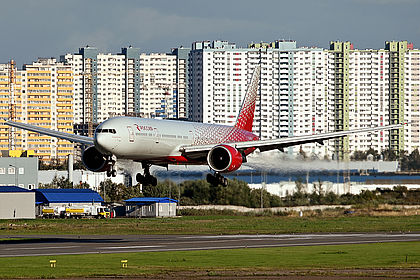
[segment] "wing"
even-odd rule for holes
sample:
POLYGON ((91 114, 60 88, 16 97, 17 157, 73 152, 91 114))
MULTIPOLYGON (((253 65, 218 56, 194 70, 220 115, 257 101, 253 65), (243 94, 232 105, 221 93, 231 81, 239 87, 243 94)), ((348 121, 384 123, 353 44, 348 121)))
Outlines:
MULTIPOLYGON (((314 135, 301 136, 273 139, 241 142, 221 143, 219 144, 227 144, 241 151, 251 148, 257 148, 261 151, 265 151, 277 149, 282 151, 286 147, 311 143, 318 143, 322 145, 323 141, 337 138, 353 134, 372 132, 382 130, 398 129, 403 126, 399 124, 397 125, 392 125, 377 127, 365 128, 361 129, 326 133, 314 135)), ((184 155, 194 157, 192 158, 198 157, 213 148, 216 144, 212 144, 208 145, 200 145, 195 146, 193 145, 183 146, 179 149, 184 155)))
POLYGON ((93 145, 94 143, 93 138, 91 137, 84 136, 67 133, 53 130, 40 127, 21 123, 15 122, 9 120, 4 123, 4 124, 18 128, 30 131, 36 132, 42 134, 59 138, 67 140, 71 142, 79 143, 87 145, 93 145))

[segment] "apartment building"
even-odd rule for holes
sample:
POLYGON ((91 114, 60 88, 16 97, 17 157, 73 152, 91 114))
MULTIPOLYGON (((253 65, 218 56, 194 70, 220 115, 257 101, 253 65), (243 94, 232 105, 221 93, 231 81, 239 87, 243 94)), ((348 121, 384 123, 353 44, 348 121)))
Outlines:
POLYGON ((67 65, 71 66, 74 72, 74 101, 75 99, 74 108, 76 129, 79 134, 93 134, 93 125, 101 122, 111 117, 125 115, 125 102, 126 95, 125 80, 125 56, 122 54, 105 54, 99 53, 98 49, 89 46, 79 49, 79 53, 75 54, 68 54, 61 56, 60 60, 67 65))
MULTIPOLYGON (((0 79, 1 105, 0 113, 4 119, 9 119, 73 134, 73 73, 71 67, 58 62, 54 59, 38 59, 38 61, 24 66, 23 70, 12 69, 12 63, 0 65, 0 79)), ((0 129, 0 149, 5 156, 17 151, 32 151, 33 155, 46 162, 56 159, 62 161, 66 159, 67 155, 73 153, 73 144, 67 141, 39 134, 2 125, 0 129)))
POLYGON ((279 97, 277 93, 279 89, 278 68, 273 60, 278 62, 279 54, 271 49, 264 50, 258 49, 247 49, 237 48, 235 44, 226 41, 202 42, 195 42, 190 53, 189 66, 189 100, 188 107, 190 120, 201 122, 234 125, 254 69, 257 65, 261 64, 261 80, 259 100, 256 105, 256 111, 253 131, 263 139, 277 136, 279 131, 279 97), (272 105, 277 106, 273 109, 272 105))
MULTIPOLYGON (((331 59, 330 55, 322 49, 316 48, 296 48, 296 41, 278 41, 271 43, 251 44, 246 48, 238 48, 234 44, 224 41, 218 41, 210 42, 194 42, 190 57, 189 93, 190 101, 190 120, 195 121, 233 125, 239 112, 247 87, 252 75, 253 70, 257 65, 261 65, 261 77, 259 97, 257 101, 253 128, 253 132, 263 139, 297 136, 325 132, 330 129, 328 120, 332 118, 331 109, 331 98, 327 93, 330 86, 330 75, 327 67, 331 59)), ((302 146, 306 151, 316 153, 325 153, 325 147, 313 144, 302 146)), ((290 153, 297 152, 301 147, 289 148, 290 153)))
POLYGON ((190 48, 178 47, 180 48, 173 48, 171 52, 176 58, 176 85, 177 105, 176 103, 177 109, 177 119, 187 119, 188 115, 188 97, 189 85, 188 81, 189 71, 189 54, 191 50, 190 48))
POLYGON ((125 75, 125 86, 124 90, 125 100, 125 104, 124 111, 126 115, 141 116, 140 99, 140 56, 141 52, 139 48, 134 48, 131 46, 127 48, 122 48, 121 54, 125 56, 125 67, 124 71, 125 75))
POLYGON ((403 150, 411 151, 419 146, 419 52, 406 42, 386 42, 384 50, 356 50, 350 42, 331 42, 329 50, 317 48, 297 48, 294 41, 278 41, 271 43, 250 44, 247 48, 239 48, 234 44, 224 41, 204 42, 194 42, 189 61, 189 119, 193 121, 233 125, 235 121, 254 67, 259 64, 261 68, 260 94, 257 103, 253 131, 263 139, 304 135, 400 123, 410 121, 408 125, 403 129, 351 136, 329 141, 322 146, 318 144, 309 144, 288 149, 288 153, 296 153, 301 149, 309 155, 314 157, 345 158, 349 157, 350 152, 372 148, 378 151, 390 149, 397 153, 403 150))
POLYGON ((140 55, 140 108, 140 113, 143 117, 152 118, 177 118, 177 111, 176 62, 176 57, 177 56, 163 53, 156 53, 146 54, 144 53, 140 55))
MULTIPOLYGON (((23 70, 18 70, 14 61, 10 61, 8 64, 0 64, 0 119, 10 119, 19 120, 23 119, 22 114, 22 92, 26 89, 24 89, 26 81, 26 74, 23 70)), ((20 133, 17 129, 1 124, 0 125, 0 150, 3 156, 8 156, 10 150, 22 149, 22 139, 20 133)))

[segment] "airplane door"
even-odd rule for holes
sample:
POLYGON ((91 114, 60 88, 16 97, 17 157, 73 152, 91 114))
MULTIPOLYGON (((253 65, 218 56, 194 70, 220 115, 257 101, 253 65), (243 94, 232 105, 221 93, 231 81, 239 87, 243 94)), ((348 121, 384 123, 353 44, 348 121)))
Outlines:
POLYGON ((134 142, 135 138, 133 128, 131 126, 127 126, 128 131, 129 135, 129 142, 132 142, 130 143, 134 142))
POLYGON ((161 136, 156 128, 154 129, 154 133, 155 143, 158 144, 159 144, 161 136))

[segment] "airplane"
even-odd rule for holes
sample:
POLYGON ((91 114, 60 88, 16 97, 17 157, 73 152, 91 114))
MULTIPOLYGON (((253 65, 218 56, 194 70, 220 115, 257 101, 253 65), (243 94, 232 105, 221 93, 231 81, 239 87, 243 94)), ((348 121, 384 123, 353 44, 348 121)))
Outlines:
POLYGON ((150 167, 154 165, 166 167, 173 164, 184 165, 208 165, 214 173, 207 174, 207 181, 213 185, 227 185, 227 179, 221 175, 237 170, 247 161, 247 156, 256 150, 265 151, 277 149, 283 151, 286 147, 311 143, 318 143, 322 145, 323 141, 358 133, 366 133, 381 130, 399 129, 403 124, 398 124, 318 134, 274 139, 262 140, 252 132, 252 128, 260 78, 260 66, 257 66, 254 71, 237 118, 235 125, 231 126, 172 120, 151 119, 135 117, 122 116, 111 118, 101 123, 96 129, 93 137, 82 136, 53 130, 8 120, 5 124, 18 128, 63 139, 88 146, 83 152, 82 161, 88 170, 96 172, 106 172, 108 177, 116 177, 115 161, 123 159, 142 163, 143 174, 137 172, 136 181, 144 185, 157 185, 157 179, 150 174, 150 167))

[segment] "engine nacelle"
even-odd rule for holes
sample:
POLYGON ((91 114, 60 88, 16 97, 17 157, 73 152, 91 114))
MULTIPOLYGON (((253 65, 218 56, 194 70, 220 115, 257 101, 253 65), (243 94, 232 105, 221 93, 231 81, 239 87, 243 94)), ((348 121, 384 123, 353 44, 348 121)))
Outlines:
POLYGON ((106 171, 109 167, 109 162, 106 158, 106 156, 101 153, 93 146, 92 146, 84 150, 84 151, 82 155, 82 161, 86 168, 91 171, 96 172, 101 172, 106 171))
POLYGON ((235 148, 228 145, 219 145, 212 148, 209 152, 207 156, 207 161, 209 166, 214 170, 218 172, 231 172, 239 169, 243 162, 243 157, 241 153, 235 148))

